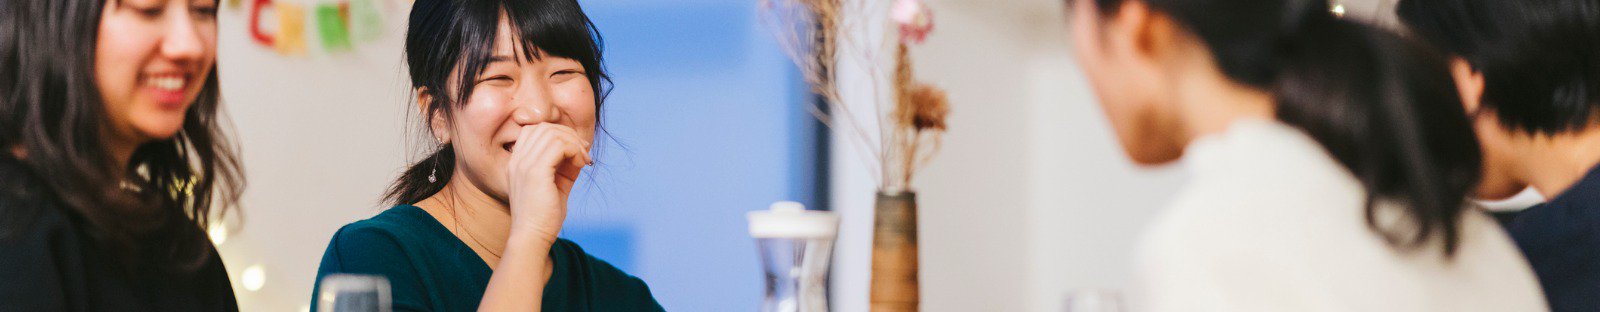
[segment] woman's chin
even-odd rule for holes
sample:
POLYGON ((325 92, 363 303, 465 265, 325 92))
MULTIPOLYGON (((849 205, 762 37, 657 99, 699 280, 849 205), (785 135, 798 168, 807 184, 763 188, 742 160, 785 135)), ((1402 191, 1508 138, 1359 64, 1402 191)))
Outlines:
POLYGON ((150 141, 158 141, 170 139, 177 135, 182 130, 182 120, 175 122, 149 122, 138 125, 136 128, 144 138, 150 141))

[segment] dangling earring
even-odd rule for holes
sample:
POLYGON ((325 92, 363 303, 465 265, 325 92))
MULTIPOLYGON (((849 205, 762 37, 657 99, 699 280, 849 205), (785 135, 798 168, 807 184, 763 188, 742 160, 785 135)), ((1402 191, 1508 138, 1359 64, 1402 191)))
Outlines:
MULTIPOLYGON (((431 169, 430 174, 427 179, 430 184, 437 182, 436 173, 437 175, 437 169, 439 165, 438 161, 438 157, 432 157, 431 161, 435 162, 435 166, 431 169)), ((436 136, 436 141, 440 142, 439 150, 442 150, 444 145, 442 138, 437 138, 436 136)))

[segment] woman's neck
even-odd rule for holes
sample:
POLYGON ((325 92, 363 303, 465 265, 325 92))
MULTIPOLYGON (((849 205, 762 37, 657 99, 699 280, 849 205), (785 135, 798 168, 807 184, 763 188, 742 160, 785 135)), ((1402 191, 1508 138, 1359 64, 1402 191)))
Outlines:
POLYGON ((482 191, 458 172, 441 191, 415 205, 425 210, 477 253, 491 269, 495 268, 504 252, 511 232, 511 217, 508 205, 482 191))
POLYGON ((1523 135, 1515 140, 1521 141, 1522 148, 1517 148, 1523 178, 1547 198, 1553 198, 1565 192, 1583 178, 1593 168, 1600 163, 1600 125, 1592 125, 1583 130, 1555 135, 1523 135))
POLYGON ((1237 83, 1227 78, 1215 66, 1196 68, 1188 77, 1174 83, 1175 89, 1173 103, 1178 103, 1180 118, 1185 126, 1183 139, 1186 144, 1199 138, 1224 132, 1238 121, 1253 119, 1270 120, 1275 117, 1275 98, 1271 93, 1237 83))

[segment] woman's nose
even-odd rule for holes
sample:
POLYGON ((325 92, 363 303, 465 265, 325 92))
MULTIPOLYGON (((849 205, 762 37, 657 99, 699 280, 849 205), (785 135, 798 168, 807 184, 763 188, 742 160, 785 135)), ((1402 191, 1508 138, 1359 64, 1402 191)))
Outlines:
POLYGON ((518 96, 512 99, 515 106, 512 116, 515 122, 521 125, 532 125, 545 122, 556 122, 560 113, 543 88, 535 87, 526 87, 521 90, 538 90, 530 92, 519 92, 518 96))
POLYGON ((169 18, 165 28, 165 34, 160 46, 160 53, 166 57, 180 62, 195 61, 203 56, 206 50, 204 40, 200 34, 199 26, 187 15, 178 15, 168 14, 169 18))

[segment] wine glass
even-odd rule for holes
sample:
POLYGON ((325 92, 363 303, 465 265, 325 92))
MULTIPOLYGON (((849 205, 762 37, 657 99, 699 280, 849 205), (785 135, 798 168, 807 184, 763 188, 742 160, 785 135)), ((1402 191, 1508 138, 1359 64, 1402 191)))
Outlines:
POLYGON ((386 278, 378 275, 334 274, 323 278, 320 283, 319 290, 318 311, 329 312, 390 312, 392 303, 390 285, 386 278))

